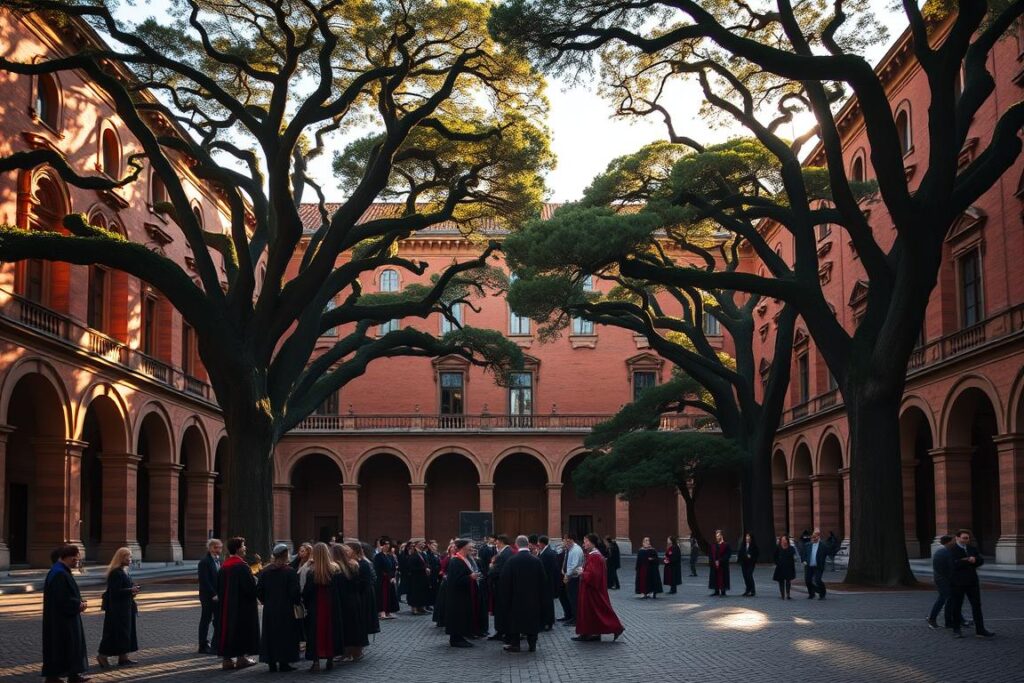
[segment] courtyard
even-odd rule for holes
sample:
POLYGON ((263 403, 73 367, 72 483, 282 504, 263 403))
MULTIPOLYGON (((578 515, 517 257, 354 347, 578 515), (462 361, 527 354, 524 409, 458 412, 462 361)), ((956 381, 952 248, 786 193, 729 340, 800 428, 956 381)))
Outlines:
MULTIPOLYGON (((505 654, 497 643, 479 642, 472 650, 453 650, 427 617, 414 617, 405 612, 382 628, 362 661, 319 674, 322 679, 434 683, 471 679, 479 683, 504 682, 622 681, 787 680, 812 672, 833 681, 1016 681, 1024 664, 1024 591, 1019 587, 985 587, 982 597, 987 626, 998 634, 992 642, 969 637, 955 642, 946 631, 929 631, 923 620, 934 594, 928 591, 849 593, 830 592, 827 601, 807 600, 802 586, 795 586, 792 601, 780 601, 768 567, 757 570, 758 597, 738 597, 742 589, 725 599, 708 597, 705 568, 699 578, 685 578, 679 594, 652 600, 636 599, 632 593, 632 571, 621 572, 623 590, 611 592, 612 602, 627 629, 620 642, 578 643, 569 640, 569 629, 560 625, 540 638, 537 654, 505 654)), ((215 676, 261 680, 308 678, 304 671, 270 675, 263 666, 222 674, 216 657, 195 654, 195 635, 199 612, 194 585, 183 583, 146 583, 140 599, 138 667, 99 673, 91 660, 95 683, 118 680, 206 681, 215 676)), ((27 681, 40 679, 40 593, 0 597, 0 680, 27 681)), ((85 616, 88 645, 94 654, 102 627, 98 590, 87 589, 84 596, 93 604, 85 616)), ((737 571, 733 571, 733 586, 743 585, 737 571)), ((838 581, 839 572, 827 577, 838 581)))

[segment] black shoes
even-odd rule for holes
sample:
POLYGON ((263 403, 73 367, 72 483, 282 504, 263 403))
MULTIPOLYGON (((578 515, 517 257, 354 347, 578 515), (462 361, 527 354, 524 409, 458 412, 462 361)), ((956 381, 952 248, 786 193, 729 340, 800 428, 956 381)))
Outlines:
POLYGON ((450 647, 459 648, 469 648, 473 647, 473 644, 465 640, 461 640, 457 641, 450 641, 450 647))
POLYGON ((935 630, 939 628, 937 621, 931 618, 927 618, 926 620, 927 624, 930 629, 935 630))
POLYGON ((984 630, 986 631, 980 631, 976 633, 976 637, 980 638, 989 639, 994 637, 995 633, 990 631, 984 630))
POLYGON ((600 640, 600 635, 578 635, 571 638, 571 640, 581 642, 594 642, 600 640))

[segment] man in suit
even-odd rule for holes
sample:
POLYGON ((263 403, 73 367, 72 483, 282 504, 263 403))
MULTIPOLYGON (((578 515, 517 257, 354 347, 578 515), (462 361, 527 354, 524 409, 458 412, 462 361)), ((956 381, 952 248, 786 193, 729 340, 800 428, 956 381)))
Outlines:
POLYGON ((940 611, 944 611, 946 628, 951 628, 953 624, 952 614, 950 605, 951 589, 950 583, 952 575, 953 566, 951 549, 953 537, 949 535, 943 535, 940 540, 940 546, 933 555, 932 559, 934 583, 938 592, 938 597, 933 606, 927 621, 930 628, 938 629, 937 618, 940 611))
POLYGON ((826 589, 822 576, 829 553, 828 543, 822 541, 820 530, 815 529, 807 542, 803 543, 800 548, 801 558, 804 565, 805 575, 805 581, 808 593, 808 599, 813 599, 817 593, 820 600, 824 600, 826 596, 826 589))
POLYGON ((961 611, 965 595, 970 600, 976 636, 983 638, 992 638, 995 633, 985 630, 980 598, 980 585, 976 570, 985 563, 977 548, 969 544, 970 540, 970 531, 962 529, 957 534, 956 542, 950 549, 952 560, 952 569, 950 581, 952 592, 952 600, 951 604, 953 623, 954 637, 963 638, 961 630, 962 622, 961 611))
POLYGON ((208 638, 209 628, 212 623, 216 632, 218 619, 218 612, 217 577, 220 566, 220 555, 224 544, 218 539, 212 538, 207 541, 208 552, 198 563, 199 596, 201 605, 201 615, 198 634, 199 654, 215 654, 210 647, 208 638))
POLYGON ((547 578, 542 562, 530 552, 529 538, 520 534, 516 539, 516 552, 509 557, 502 567, 498 588, 502 603, 506 609, 505 617, 506 639, 505 651, 515 653, 521 652, 521 640, 525 635, 530 653, 536 651, 537 633, 541 630, 546 605, 552 604, 549 595, 547 578))
POLYGON ((549 539, 545 534, 538 538, 538 546, 540 550, 538 557, 544 566, 550 592, 550 599, 548 603, 548 610, 546 611, 545 630, 551 630, 554 623, 554 598, 558 595, 562 585, 561 576, 561 559, 558 553, 549 546, 549 539))
POLYGON ((506 640, 508 634, 507 629, 506 618, 508 607, 499 591, 499 585, 504 565, 513 555, 508 536, 501 534, 496 537, 496 553, 491 561, 491 565, 488 575, 488 581, 493 599, 492 598, 495 629, 495 634, 489 637, 488 640, 506 640))

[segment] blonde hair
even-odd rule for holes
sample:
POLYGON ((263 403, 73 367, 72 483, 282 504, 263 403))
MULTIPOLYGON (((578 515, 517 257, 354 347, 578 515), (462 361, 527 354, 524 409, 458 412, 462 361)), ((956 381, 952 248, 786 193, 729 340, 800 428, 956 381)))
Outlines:
POLYGON ((340 572, 340 567, 332 560, 331 553, 327 545, 322 542, 314 544, 311 556, 311 560, 313 564, 312 573, 314 582, 319 585, 329 585, 332 579, 332 575, 340 572))
POLYGON ((354 558, 353 552, 351 548, 344 544, 335 544, 331 546, 331 555, 334 562, 338 565, 341 572, 348 579, 354 578, 358 572, 358 564, 354 558))
POLYGON ((131 555, 131 550, 127 547, 120 547, 114 554, 111 561, 106 570, 105 574, 108 578, 114 571, 121 569, 124 563, 124 558, 131 555))

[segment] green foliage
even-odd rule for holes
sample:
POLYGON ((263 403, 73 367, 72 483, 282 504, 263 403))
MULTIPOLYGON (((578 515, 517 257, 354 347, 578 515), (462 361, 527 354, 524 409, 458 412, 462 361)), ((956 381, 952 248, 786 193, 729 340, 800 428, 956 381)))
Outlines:
POLYGON ((643 391, 635 401, 626 404, 610 419, 596 425, 585 439, 585 446, 592 449, 607 448, 623 435, 637 431, 650 430, 657 430, 663 414, 684 398, 698 393, 702 388, 685 374, 679 373, 667 382, 650 387, 643 391))
POLYGON ((512 373, 522 372, 524 364, 524 356, 521 348, 500 332, 495 330, 463 326, 444 335, 441 340, 443 344, 462 349, 482 359, 488 369, 493 373, 496 384, 503 387, 508 387, 512 373))

